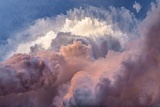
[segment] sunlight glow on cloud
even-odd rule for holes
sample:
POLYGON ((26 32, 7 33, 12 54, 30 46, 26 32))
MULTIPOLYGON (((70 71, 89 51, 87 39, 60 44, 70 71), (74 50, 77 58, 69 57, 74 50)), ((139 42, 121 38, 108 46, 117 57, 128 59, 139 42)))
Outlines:
MULTIPOLYGON (((119 9, 113 8, 115 7, 110 7, 110 10, 105 10, 91 6, 85 9, 80 8, 78 9, 76 8, 72 10, 68 11, 66 15, 58 15, 58 16, 54 18, 50 18, 42 19, 35 21, 34 25, 31 26, 16 35, 14 39, 9 39, 9 43, 4 46, 8 48, 9 48, 11 52, 2 50, 0 54, 5 54, 4 59, 11 56, 15 53, 29 53, 33 50, 49 50, 54 48, 52 41, 53 41, 60 32, 69 33, 71 33, 71 35, 88 38, 88 39, 92 39, 97 45, 101 44, 102 40, 107 42, 108 46, 106 46, 110 49, 114 49, 111 47, 117 48, 118 50, 123 50, 125 47, 126 43, 130 41, 132 38, 136 37, 136 25, 138 21, 136 19, 128 10, 123 8, 119 9), (120 48, 118 49, 118 48, 116 44, 120 44, 121 49, 120 48), (118 20, 117 17, 121 17, 118 20), (124 26, 123 28, 120 26, 124 26), (26 37, 25 39, 22 37, 26 37)), ((69 38, 66 38, 65 42, 69 41, 69 38)), ((72 37, 73 39, 77 37, 72 37)))
POLYGON ((30 47, 37 45, 36 44, 40 45, 42 49, 46 50, 50 48, 52 42, 53 41, 51 40, 56 38, 56 34, 52 31, 51 31, 49 32, 44 36, 40 37, 39 37, 34 41, 29 42, 20 44, 17 49, 16 52, 17 53, 29 53, 30 51, 30 47))

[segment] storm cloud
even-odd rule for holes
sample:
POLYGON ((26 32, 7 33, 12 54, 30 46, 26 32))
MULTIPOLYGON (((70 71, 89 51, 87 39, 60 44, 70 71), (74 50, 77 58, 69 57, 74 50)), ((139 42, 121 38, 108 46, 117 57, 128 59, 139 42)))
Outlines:
POLYGON ((111 7, 107 10, 94 7, 82 8, 76 8, 67 12, 66 15, 60 15, 54 18, 42 19, 37 20, 34 25, 16 35, 17 38, 11 39, 8 41, 11 43, 4 45, 8 50, 2 48, 1 56, 8 54, 2 58, 3 60, 0 64, 0 106, 7 107, 29 107, 106 107, 158 107, 160 100, 159 66, 160 61, 159 57, 160 53, 159 49, 160 35, 160 4, 156 5, 149 11, 146 18, 141 21, 137 20, 133 14, 128 10, 124 8, 116 9, 118 8, 111 7), (23 35, 28 35, 24 40, 23 35), (15 47, 11 45, 15 43, 15 47))

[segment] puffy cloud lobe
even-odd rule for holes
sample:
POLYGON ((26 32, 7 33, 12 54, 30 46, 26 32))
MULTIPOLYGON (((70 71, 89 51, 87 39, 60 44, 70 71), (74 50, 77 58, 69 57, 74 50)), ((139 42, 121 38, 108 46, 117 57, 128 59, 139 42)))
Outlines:
POLYGON ((50 49, 54 50, 59 51, 61 46, 64 45, 71 44, 75 41, 80 41, 82 44, 89 45, 92 47, 92 50, 91 50, 93 54, 93 56, 94 58, 105 57, 105 56, 107 53, 109 49, 114 49, 112 50, 120 51, 120 48, 119 50, 120 46, 119 41, 117 41, 114 39, 112 39, 112 41, 108 47, 108 43, 107 40, 102 39, 98 40, 98 44, 97 42, 96 44, 92 38, 77 36, 69 34, 71 33, 66 33, 60 32, 55 39, 52 40, 52 46, 51 46, 52 48, 50 49))
POLYGON ((0 86, 1 92, 0 96, 5 95, 13 93, 25 92, 31 90, 36 89, 39 87, 45 86, 49 85, 54 84, 55 81, 52 79, 55 79, 55 77, 50 77, 54 75, 52 73, 50 70, 43 60, 37 57, 36 57, 29 55, 21 54, 17 54, 13 56, 8 60, 1 64, 1 84, 0 86))
POLYGON ((63 102, 65 107, 75 107, 73 106, 79 107, 83 106, 84 107, 96 107, 103 106, 105 107, 105 103, 108 102, 104 99, 109 96, 112 95, 112 91, 114 91, 115 90, 113 84, 115 82, 114 77, 114 75, 118 73, 120 68, 121 68, 121 62, 123 58, 120 53, 113 52, 109 52, 106 58, 107 59, 99 59, 93 62, 92 63, 91 65, 87 66, 87 68, 75 74, 71 81, 71 85, 69 89, 67 94, 64 97, 64 102, 63 102))
POLYGON ((40 52, 33 56, 34 55, 28 54, 16 54, 1 64, 0 69, 0 75, 1 73, 0 80, 0 87, 1 91, 0 95, 8 95, 6 94, 25 92, 32 90, 35 90, 42 87, 53 86, 54 86, 60 82, 62 82, 69 81, 69 77, 70 79, 74 73, 77 72, 85 66, 85 61, 89 61, 91 58, 90 51, 90 47, 82 44, 79 42, 75 42, 72 44, 61 48, 60 53, 55 53, 51 51, 48 51, 40 52), (73 62, 76 61, 78 62, 73 62))

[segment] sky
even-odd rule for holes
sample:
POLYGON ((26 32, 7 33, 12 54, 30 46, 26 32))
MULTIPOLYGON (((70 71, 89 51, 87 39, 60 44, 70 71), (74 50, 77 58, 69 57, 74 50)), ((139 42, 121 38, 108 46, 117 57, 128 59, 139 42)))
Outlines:
POLYGON ((86 7, 90 5, 93 6, 105 8, 107 9, 109 6, 113 6, 118 8, 120 7, 124 7, 132 12, 137 18, 141 20, 142 19, 145 17, 147 12, 150 8, 150 6, 151 2, 155 2, 155 0, 146 0, 144 1, 140 0, 136 1, 132 0, 98 0, 100 1, 94 0, 64 0, 66 1, 58 0, 14 0, 6 0, 0 2, 0 27, 0 43, 3 43, 8 37, 12 36, 19 31, 33 23, 34 23, 35 20, 42 18, 50 17, 54 17, 59 14, 66 14, 66 11, 72 9, 76 7, 86 7), (135 2, 139 3, 142 8, 141 9, 137 14, 136 10, 133 7, 133 6, 135 2))
POLYGON ((160 97, 160 71, 159 73, 160 65, 160 1, 158 0, 103 0, 5 0, 0 2, 0 107, 159 107, 160 97))

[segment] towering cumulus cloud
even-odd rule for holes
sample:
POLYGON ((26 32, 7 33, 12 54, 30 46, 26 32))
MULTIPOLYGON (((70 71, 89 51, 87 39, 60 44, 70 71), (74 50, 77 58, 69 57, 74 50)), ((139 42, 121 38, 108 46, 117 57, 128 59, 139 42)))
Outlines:
MULTIPOLYGON (((138 22, 134 16, 134 15, 124 8, 117 9, 113 7, 110 7, 109 10, 104 10, 99 8, 93 7, 86 7, 88 8, 83 8, 75 9, 67 11, 67 15, 59 15, 55 18, 51 18, 41 19, 35 21, 34 25, 31 26, 18 33, 12 38, 8 39, 8 43, 1 46, 1 52, 0 50, 1 59, 2 60, 4 60, 11 56, 15 53, 26 53, 35 52, 41 50, 50 50, 59 51, 61 45, 65 45, 69 44, 76 39, 84 41, 93 45, 95 45, 92 47, 96 49, 98 48, 102 48, 102 44, 106 44, 107 41, 107 45, 106 47, 111 50, 120 51, 124 50, 126 43, 130 41, 131 39, 136 38, 137 26, 138 22)), ((95 57, 99 57, 102 53, 95 53, 95 57)), ((100 52, 100 49, 99 51, 96 52, 100 52)))
POLYGON ((107 10, 93 7, 75 9, 68 11, 66 15, 60 15, 52 19, 42 19, 35 22, 35 24, 24 31, 17 34, 15 38, 10 39, 8 43, 3 46, 11 51, 2 50, 1 56, 5 53, 7 55, 0 59, 3 60, 0 64, 0 106, 3 107, 159 107, 160 97, 160 85, 159 81, 160 71, 159 73, 160 65, 160 43, 160 5, 148 12, 147 17, 141 22, 136 19, 133 14, 124 8, 118 9, 111 7, 107 10), (24 41, 23 36, 27 35, 24 41), (45 30, 39 30, 41 28, 45 30))

